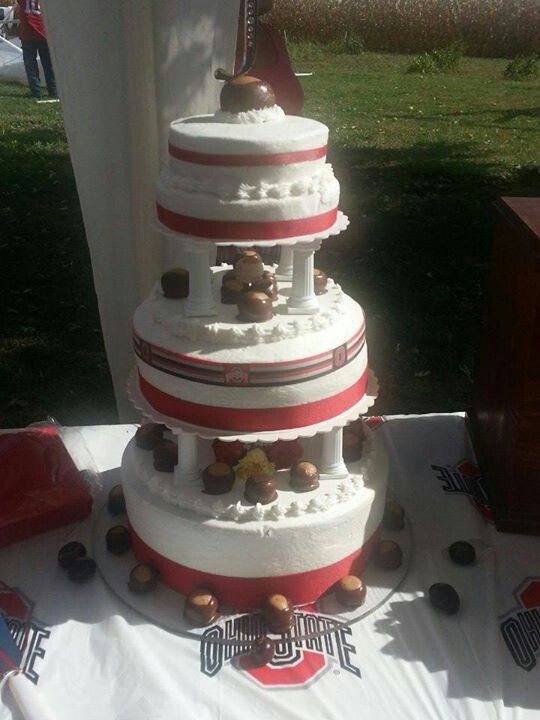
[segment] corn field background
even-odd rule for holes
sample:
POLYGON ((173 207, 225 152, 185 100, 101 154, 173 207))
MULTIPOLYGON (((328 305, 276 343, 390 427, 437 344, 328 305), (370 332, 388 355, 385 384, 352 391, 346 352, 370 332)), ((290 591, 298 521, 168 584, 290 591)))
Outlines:
POLYGON ((269 20, 276 27, 285 32, 288 40, 326 43, 343 41, 360 46, 367 50, 403 53, 420 53, 443 47, 457 41, 462 42, 468 55, 482 57, 507 57, 538 52, 540 45, 540 0, 276 0, 269 20))

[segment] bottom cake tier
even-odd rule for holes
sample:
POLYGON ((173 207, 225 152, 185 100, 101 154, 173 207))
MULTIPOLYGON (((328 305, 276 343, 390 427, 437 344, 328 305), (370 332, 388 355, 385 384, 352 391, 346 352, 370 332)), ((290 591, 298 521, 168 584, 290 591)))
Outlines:
MULTIPOLYGON (((150 563, 158 570, 164 583, 185 596, 200 586, 207 588, 219 599, 220 606, 242 611, 260 608, 267 596, 273 593, 285 594, 296 607, 315 602, 345 575, 362 573, 378 535, 384 510, 388 469, 387 457, 379 442, 370 433, 362 459, 348 465, 350 477, 339 480, 322 480, 317 492, 297 493, 288 490, 288 471, 278 473, 277 479, 281 505, 254 508, 252 513, 244 513, 232 494, 230 512, 223 511, 227 501, 225 495, 219 504, 218 517, 212 517, 212 505, 201 491, 201 501, 193 507, 182 506, 182 485, 171 479, 160 478, 145 454, 132 443, 127 447, 122 464, 123 486, 134 551, 137 561, 150 563)), ((194 488, 186 486, 185 497, 192 495, 194 488)))

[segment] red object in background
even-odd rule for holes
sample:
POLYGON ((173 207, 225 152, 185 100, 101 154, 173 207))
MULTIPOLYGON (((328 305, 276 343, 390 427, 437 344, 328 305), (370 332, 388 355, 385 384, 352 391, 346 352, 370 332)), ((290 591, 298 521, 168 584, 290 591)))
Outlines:
POLYGON ((0 434, 0 547, 85 518, 91 511, 92 499, 88 490, 56 430, 48 428, 0 434))
POLYGON ((46 35, 39 0, 18 0, 18 18, 20 22, 19 29, 19 36, 22 41, 33 41, 42 42, 46 40, 46 35))
POLYGON ((475 377, 475 399, 468 415, 469 427, 479 466, 494 508, 496 529, 509 532, 540 535, 540 198, 504 197, 496 203, 496 219, 486 315, 475 377))

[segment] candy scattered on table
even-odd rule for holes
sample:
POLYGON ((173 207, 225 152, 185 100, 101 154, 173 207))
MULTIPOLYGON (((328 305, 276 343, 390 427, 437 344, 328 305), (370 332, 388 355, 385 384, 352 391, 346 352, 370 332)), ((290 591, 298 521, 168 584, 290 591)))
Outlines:
POLYGON ((207 588, 199 588, 195 590, 186 598, 184 610, 184 618, 191 624, 195 626, 204 626, 208 625, 214 621, 218 614, 218 600, 207 588))
POLYGON ((392 531, 399 531, 403 529, 405 524, 405 516, 403 507, 394 499, 387 499, 385 506, 384 513, 382 522, 385 529, 392 531))
POLYGON ((96 562, 91 558, 85 556, 74 561, 68 568, 68 576, 71 581, 78 584, 82 584, 92 579, 96 573, 96 562))
POLYGON ((403 554, 400 546, 393 541, 387 540, 380 541, 375 547, 373 554, 373 560, 376 566, 382 569, 389 570, 395 570, 401 566, 403 558, 403 554))
POLYGON ((432 605, 437 609, 449 615, 456 614, 460 608, 460 599, 458 593, 452 586, 446 583, 434 583, 429 589, 429 598, 432 605))
POLYGON ((251 669, 265 666, 266 665, 271 662, 275 654, 275 642, 270 638, 266 636, 263 636, 256 639, 253 644, 250 652, 240 657, 239 662, 241 669, 251 669))
POLYGON ((132 569, 129 577, 128 586, 131 591, 137 594, 145 594, 154 590, 157 586, 159 578, 159 573, 153 566, 145 563, 140 563, 132 569))
POLYGON ((119 515, 125 513, 126 508, 124 495, 122 485, 118 484, 111 488, 108 495, 108 501, 107 505, 109 513, 113 515, 119 515))
POLYGON ((59 565, 64 569, 68 569, 75 561, 86 556, 87 552, 85 546, 81 543, 76 541, 72 541, 61 547, 58 553, 57 557, 59 565))
POLYGON ((465 566, 474 563, 476 559, 476 551, 471 543, 464 541, 457 541, 452 543, 448 549, 450 557, 454 563, 465 566))
POLYGON ((282 594, 272 594, 266 598, 265 602, 262 609, 263 615, 270 630, 275 633, 284 633, 292 627, 294 620, 294 609, 290 600, 282 594))
POLYGON ((131 539, 129 531, 125 526, 119 525, 109 529, 106 535, 106 546, 108 551, 116 555, 122 554, 131 548, 131 539))
POLYGON ((367 590, 365 583, 359 577, 352 575, 348 575, 341 578, 335 586, 335 595, 337 600, 343 605, 347 607, 354 608, 361 606, 365 601, 367 590))

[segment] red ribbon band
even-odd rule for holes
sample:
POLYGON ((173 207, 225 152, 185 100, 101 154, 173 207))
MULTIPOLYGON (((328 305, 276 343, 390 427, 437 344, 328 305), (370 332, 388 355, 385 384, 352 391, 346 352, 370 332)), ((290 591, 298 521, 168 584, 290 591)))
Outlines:
POLYGON ((245 240, 249 241, 264 240, 277 240, 310 235, 328 230, 337 220, 337 208, 318 215, 304 218, 287 220, 258 222, 240 221, 206 220, 176 213, 157 204, 157 215, 162 224, 176 232, 195 237, 218 240, 245 240))
POLYGON ((330 397, 317 401, 289 407, 255 409, 217 407, 199 404, 177 398, 158 389, 149 383, 139 374, 139 383, 141 392, 154 409, 164 415, 192 424, 208 428, 234 432, 252 432, 273 431, 298 428, 326 421, 339 415, 352 407, 362 399, 366 390, 368 373, 366 369, 362 376, 350 387, 330 397))
POLYGON ((169 143, 169 154, 174 158, 190 163, 213 166, 247 167, 258 166, 270 166, 285 165, 316 160, 325 157, 327 153, 327 146, 304 150, 279 153, 255 155, 241 154, 210 154, 186 150, 169 143))

